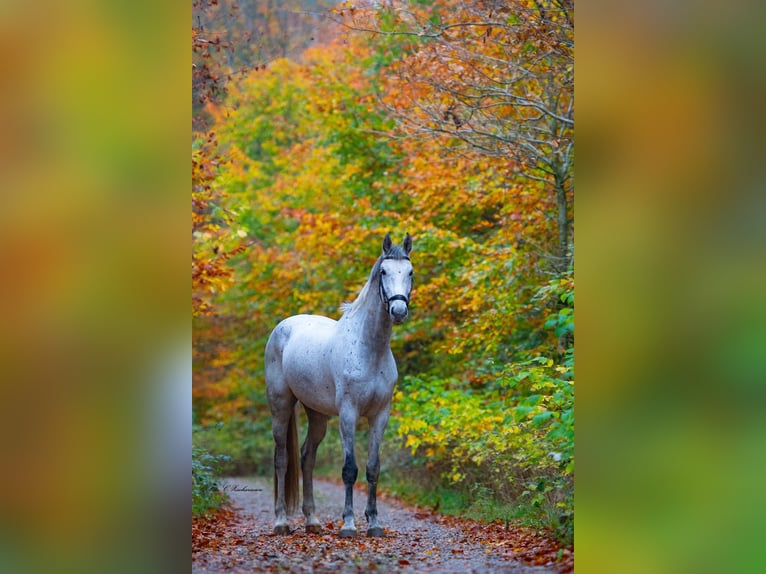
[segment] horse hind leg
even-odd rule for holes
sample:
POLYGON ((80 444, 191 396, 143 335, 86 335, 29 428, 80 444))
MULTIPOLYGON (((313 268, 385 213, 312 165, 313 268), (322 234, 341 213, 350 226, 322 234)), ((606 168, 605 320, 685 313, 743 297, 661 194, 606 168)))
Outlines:
POLYGON ((274 459, 274 482, 275 518, 274 533, 279 534, 290 534, 288 515, 294 512, 297 502, 298 491, 297 448, 297 426, 294 404, 294 399, 289 407, 282 409, 272 409, 272 427, 275 444, 274 459))
POLYGON ((298 490, 298 446, 296 412, 295 406, 297 401, 284 378, 282 368, 282 352, 289 333, 282 322, 272 333, 267 343, 264 357, 266 390, 272 418, 272 431, 275 444, 274 455, 274 491, 275 519, 274 532, 278 534, 286 534, 290 532, 288 520, 288 515, 294 512, 297 506, 298 490))
POLYGON ((305 440, 301 449, 301 466, 303 477, 303 504, 302 508, 306 521, 306 533, 321 533, 322 529, 321 523, 315 513, 315 506, 313 492, 313 469, 315 465, 318 446, 326 435, 328 417, 316 411, 304 406, 308 420, 308 428, 305 440))

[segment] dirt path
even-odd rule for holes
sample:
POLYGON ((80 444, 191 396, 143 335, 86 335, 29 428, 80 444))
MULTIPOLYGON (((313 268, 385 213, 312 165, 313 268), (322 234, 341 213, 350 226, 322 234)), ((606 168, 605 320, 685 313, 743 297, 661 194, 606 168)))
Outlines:
POLYGON ((193 574, 254 572, 328 573, 391 572, 406 574, 423 572, 453 574, 545 574, 571 571, 573 560, 571 550, 552 551, 549 543, 532 533, 515 530, 508 532, 500 525, 481 525, 474 522, 445 517, 405 505, 393 498, 381 494, 378 504, 379 516, 387 534, 381 538, 365 537, 363 509, 366 497, 361 489, 355 492, 355 507, 361 535, 353 539, 341 539, 338 534, 343 503, 343 486, 325 481, 315 481, 315 496, 319 515, 326 530, 320 535, 309 535, 304 532, 302 515, 291 518, 292 534, 278 537, 272 533, 273 508, 271 483, 262 479, 226 479, 225 487, 232 501, 232 508, 207 521, 193 523, 193 574), (529 562, 548 565, 534 567, 523 564, 519 557, 529 562))

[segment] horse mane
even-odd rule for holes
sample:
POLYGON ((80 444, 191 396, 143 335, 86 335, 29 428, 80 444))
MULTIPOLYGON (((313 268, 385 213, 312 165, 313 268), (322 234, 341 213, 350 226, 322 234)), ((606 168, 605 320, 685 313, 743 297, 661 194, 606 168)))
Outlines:
POLYGON ((373 283, 377 283, 379 280, 379 274, 380 266, 385 256, 381 255, 376 261, 372 268, 367 281, 353 302, 345 302, 341 304, 340 309, 343 314, 349 313, 349 314, 357 310, 361 307, 367 296, 373 283))
POLYGON ((351 313, 359 309, 365 300, 371 288, 378 284, 380 267, 382 262, 387 259, 410 259, 401 245, 394 245, 388 252, 379 256, 372 268, 367 281, 356 298, 353 302, 345 302, 340 305, 340 310, 342 314, 351 313))

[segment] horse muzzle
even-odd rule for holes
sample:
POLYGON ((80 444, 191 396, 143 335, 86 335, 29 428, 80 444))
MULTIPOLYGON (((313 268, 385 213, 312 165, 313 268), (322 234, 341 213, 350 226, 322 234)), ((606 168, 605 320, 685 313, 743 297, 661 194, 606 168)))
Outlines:
POLYGON ((404 322, 408 315, 408 303, 407 298, 403 295, 395 295, 389 299, 388 304, 390 316, 395 324, 400 324, 404 322))

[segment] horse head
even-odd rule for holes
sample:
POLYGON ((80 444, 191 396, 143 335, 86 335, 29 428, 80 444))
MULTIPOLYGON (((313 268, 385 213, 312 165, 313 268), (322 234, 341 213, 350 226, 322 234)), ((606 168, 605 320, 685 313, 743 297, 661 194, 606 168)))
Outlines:
POLYGON ((410 261, 409 255, 412 249, 412 237, 407 233, 402 245, 394 245, 388 232, 383 241, 383 248, 379 268, 379 288, 381 299, 394 323, 400 324, 408 317, 408 310, 413 282, 413 267, 410 261))

